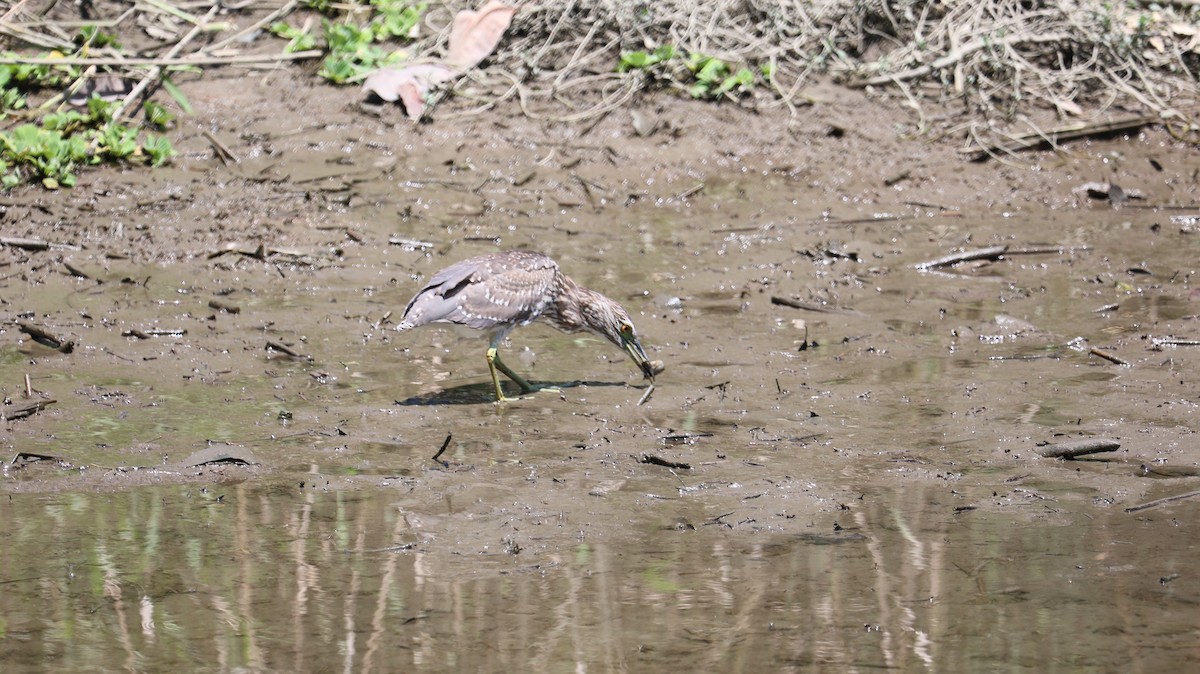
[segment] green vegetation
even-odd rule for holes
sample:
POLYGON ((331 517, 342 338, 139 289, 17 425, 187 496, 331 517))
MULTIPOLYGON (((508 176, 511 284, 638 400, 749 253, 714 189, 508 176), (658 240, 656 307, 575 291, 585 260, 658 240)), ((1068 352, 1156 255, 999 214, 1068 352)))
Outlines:
MULTIPOLYGON (((30 109, 29 97, 48 90, 63 90, 77 86, 82 75, 76 67, 67 65, 12 63, 0 65, 0 119, 8 123, 0 133, 0 184, 5 190, 30 180, 38 180, 49 190, 76 185, 78 166, 122 161, 160 166, 175 153, 166 137, 146 133, 140 141, 141 131, 137 125, 129 125, 114 118, 121 104, 93 94, 81 108, 67 104, 61 95, 51 96, 36 109, 30 109)), ((117 46, 113 38, 90 26, 82 28, 75 41, 81 50, 100 45, 117 46)), ((144 109, 147 125, 161 130, 169 127, 175 116, 163 106, 149 101, 144 109)), ((5 51, 3 58, 17 62, 21 56, 5 51)))
MULTIPOLYGON (((406 60, 409 55, 403 50, 386 47, 378 44, 393 38, 408 39, 412 37, 428 4, 424 2, 412 5, 401 0, 370 0, 368 4, 355 8, 363 11, 349 11, 342 20, 323 19, 321 26, 324 45, 320 46, 317 36, 305 28, 298 28, 280 20, 271 26, 272 33, 290 41, 284 51, 294 52, 323 47, 328 53, 318 74, 338 84, 358 81, 374 70, 406 60), (352 22, 350 17, 366 14, 365 24, 352 22)), ((327 15, 335 8, 326 0, 308 0, 307 6, 327 15)))
POLYGON ((676 57, 677 53, 674 47, 668 44, 660 46, 652 52, 639 51, 623 52, 620 56, 620 61, 617 68, 618 72, 627 72, 631 70, 649 70, 676 57))
POLYGON ((702 99, 720 98, 732 93, 750 91, 757 82, 760 74, 764 80, 770 80, 771 66, 761 66, 757 72, 747 67, 735 69, 727 62, 712 56, 696 53, 689 54, 682 62, 683 68, 678 67, 684 53, 671 45, 662 45, 652 52, 636 51, 621 53, 617 71, 624 72, 639 70, 663 80, 680 82, 692 97, 702 99))

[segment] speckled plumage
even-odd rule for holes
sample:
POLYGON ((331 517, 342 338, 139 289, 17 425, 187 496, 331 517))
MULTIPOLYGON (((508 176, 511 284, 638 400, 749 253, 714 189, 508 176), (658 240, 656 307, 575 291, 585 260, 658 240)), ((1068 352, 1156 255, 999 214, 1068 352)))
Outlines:
POLYGON ((653 379, 654 371, 647 361, 627 311, 616 302, 599 293, 580 286, 561 272, 556 262, 544 255, 529 251, 516 250, 482 255, 458 262, 438 272, 410 301, 398 326, 402 330, 438 322, 461 325, 486 332, 490 341, 488 359, 498 399, 504 399, 495 372, 496 367, 528 393, 533 387, 506 367, 496 353, 499 345, 512 329, 542 319, 567 332, 589 330, 604 337, 626 351, 649 379, 653 379))

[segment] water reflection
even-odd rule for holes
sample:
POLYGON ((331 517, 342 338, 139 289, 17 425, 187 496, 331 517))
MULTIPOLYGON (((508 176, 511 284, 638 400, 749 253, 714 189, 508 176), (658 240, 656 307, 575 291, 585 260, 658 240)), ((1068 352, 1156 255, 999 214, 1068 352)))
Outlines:
POLYGON ((1164 511, 1141 518, 1122 512, 1077 517, 1060 503, 1032 502, 1021 513, 955 510, 953 492, 935 484, 893 491, 868 490, 840 519, 842 532, 768 533, 714 520, 696 527, 664 527, 654 512, 633 521, 623 540, 547 535, 550 543, 536 550, 464 540, 440 540, 422 525, 459 517, 467 539, 469 514, 421 513, 396 490, 318 492, 289 483, 143 488, 117 494, 13 495, 0 505, 1 639, 5 671, 518 671, 602 671, 698 668, 704 671, 787 671, 819 666, 834 670, 956 671, 1121 669, 1146 671, 1193 662, 1199 583, 1189 572, 1196 552, 1185 546, 1163 547, 1168 538, 1196 540, 1196 518, 1164 511))

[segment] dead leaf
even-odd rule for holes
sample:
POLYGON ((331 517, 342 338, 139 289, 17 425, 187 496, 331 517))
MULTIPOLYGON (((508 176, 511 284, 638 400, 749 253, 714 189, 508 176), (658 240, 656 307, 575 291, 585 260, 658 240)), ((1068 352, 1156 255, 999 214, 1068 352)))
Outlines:
POLYGON ((440 63, 424 63, 395 68, 384 68, 376 71, 366 78, 362 86, 364 91, 373 93, 389 103, 401 99, 409 118, 418 119, 423 112, 426 96, 430 89, 453 77, 454 73, 449 67, 440 63))
POLYGON ((1190 23, 1184 22, 1174 22, 1169 25, 1169 29, 1174 33, 1178 35, 1192 36, 1200 34, 1200 29, 1196 26, 1190 23))
POLYGON ((497 0, 489 0, 479 11, 463 10, 456 15, 450 36, 448 52, 445 60, 447 64, 462 71, 472 68, 493 52, 510 23, 517 9, 497 0))
POLYGON ((1064 113, 1078 117, 1082 116, 1084 114, 1082 108, 1072 101, 1064 99, 1055 99, 1053 102, 1058 109, 1064 113))

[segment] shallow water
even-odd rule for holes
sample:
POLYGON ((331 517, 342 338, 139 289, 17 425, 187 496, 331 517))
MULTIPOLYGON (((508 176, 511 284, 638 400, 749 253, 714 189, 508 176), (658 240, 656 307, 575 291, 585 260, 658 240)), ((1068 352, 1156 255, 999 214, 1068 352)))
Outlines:
MULTIPOLYGON (((546 513, 533 531, 498 517, 487 546, 460 550, 452 529, 435 521, 463 516, 452 509, 431 509, 405 487, 354 491, 265 482, 139 488, 111 494, 14 495, 0 507, 4 593, 0 593, 5 671, 568 671, 650 670, 688 665, 711 671, 789 670, 828 665, 840 670, 971 671, 1185 670, 1194 665, 1195 600, 1200 582, 1190 570, 1198 530, 1187 510, 1164 510, 1153 517, 1136 517, 1114 509, 1097 513, 1084 501, 1065 506, 1052 496, 1020 499, 1019 514, 953 510, 958 498, 942 485, 866 490, 832 529, 826 516, 786 532, 747 534, 721 521, 667 522, 670 506, 638 497, 617 531, 590 532, 560 513, 546 513)), ((498 494, 510 505, 540 500, 532 482, 526 491, 498 494)))

